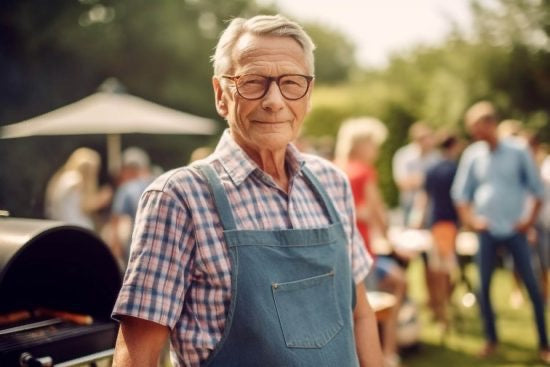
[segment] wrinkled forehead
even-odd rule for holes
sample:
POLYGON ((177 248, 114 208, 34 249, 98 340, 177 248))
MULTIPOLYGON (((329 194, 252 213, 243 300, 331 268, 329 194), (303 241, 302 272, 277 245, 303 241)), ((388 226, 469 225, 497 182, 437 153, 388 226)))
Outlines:
POLYGON ((256 66, 261 67, 293 68, 298 69, 294 72, 306 73, 310 75, 311 71, 306 54, 299 42, 292 37, 288 36, 264 35, 257 35, 249 33, 244 33, 236 42, 231 55, 231 63, 230 67, 233 71, 239 68, 256 66))

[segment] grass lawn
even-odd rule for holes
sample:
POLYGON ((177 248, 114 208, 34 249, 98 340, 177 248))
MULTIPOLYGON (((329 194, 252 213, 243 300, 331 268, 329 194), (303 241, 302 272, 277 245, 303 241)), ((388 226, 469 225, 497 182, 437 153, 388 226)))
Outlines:
MULTIPOLYGON (((493 357, 486 360, 480 360, 476 356, 484 342, 478 304, 468 309, 460 304, 461 297, 466 291, 466 286, 458 286, 453 295, 453 324, 450 331, 444 339, 441 338, 442 333, 436 324, 430 321, 430 316, 425 305, 426 295, 423 277, 423 266, 420 260, 415 260, 408 267, 409 295, 417 304, 420 312, 421 328, 421 343, 417 349, 407 352, 403 355, 403 366, 410 367, 443 366, 447 367, 488 366, 504 366, 508 367, 523 366, 544 366, 537 358, 537 340, 531 305, 527 295, 524 290, 524 302, 519 309, 513 309, 509 303, 509 296, 512 289, 512 275, 507 271, 501 269, 497 270, 493 276, 492 289, 492 298, 497 320, 497 329, 500 340, 499 352, 493 357)), ((467 269, 468 278, 477 286, 477 271, 473 265, 469 265, 467 269)))

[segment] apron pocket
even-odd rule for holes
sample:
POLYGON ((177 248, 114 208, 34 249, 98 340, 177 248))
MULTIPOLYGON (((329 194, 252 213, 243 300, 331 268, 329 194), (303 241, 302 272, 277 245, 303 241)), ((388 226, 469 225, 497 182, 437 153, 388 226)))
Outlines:
POLYGON ((340 330, 343 325, 343 319, 336 298, 334 280, 334 270, 330 273, 295 281, 283 283, 272 283, 272 291, 279 320, 287 348, 320 348, 327 344, 340 330))

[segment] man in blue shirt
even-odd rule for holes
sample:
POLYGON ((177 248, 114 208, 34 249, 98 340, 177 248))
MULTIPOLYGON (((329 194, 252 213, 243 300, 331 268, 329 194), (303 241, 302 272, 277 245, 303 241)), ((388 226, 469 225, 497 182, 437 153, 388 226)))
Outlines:
POLYGON ((498 342, 494 319, 494 314, 489 296, 491 276, 495 267, 497 250, 501 245, 509 251, 528 291, 534 309, 540 349, 539 357, 546 362, 550 362, 550 355, 545 324, 543 304, 539 288, 534 275, 525 233, 535 222, 542 203, 543 188, 532 158, 526 149, 512 140, 498 140, 496 111, 491 103, 484 101, 475 104, 466 112, 465 119, 466 129, 477 142, 468 147, 463 154, 452 186, 452 195, 462 223, 478 233, 480 246, 477 258, 480 277, 480 303, 486 338, 486 344, 479 356, 485 357, 495 353, 498 342), (535 200, 530 213, 523 215, 526 197, 529 192, 535 200))
POLYGON ((110 245, 114 255, 119 261, 124 270, 128 262, 130 241, 130 233, 125 233, 126 226, 130 230, 133 228, 134 220, 141 195, 154 178, 151 172, 150 160, 148 154, 140 148, 134 147, 130 147, 125 149, 122 155, 122 167, 121 178, 123 181, 117 189, 114 196, 111 209, 112 211, 110 220, 111 230, 110 245), (129 222, 125 225, 124 218, 129 222))

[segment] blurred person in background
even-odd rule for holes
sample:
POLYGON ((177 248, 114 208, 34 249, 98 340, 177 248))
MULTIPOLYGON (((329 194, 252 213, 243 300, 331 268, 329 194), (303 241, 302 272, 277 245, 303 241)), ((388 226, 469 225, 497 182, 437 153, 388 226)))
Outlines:
MULTIPOLYGON (((423 208, 415 207, 414 204, 417 197, 422 191, 424 184, 427 170, 440 159, 440 155, 435 145, 435 136, 432 128, 426 123, 421 120, 412 124, 409 129, 409 133, 410 143, 398 149, 395 153, 392 159, 392 168, 393 178, 399 191, 399 199, 401 212, 404 226, 419 229, 426 228, 427 222, 430 218, 426 218, 421 215, 427 211, 423 208)), ((434 302, 434 293, 437 291, 433 288, 432 273, 427 261, 427 255, 425 251, 421 253, 424 266, 424 279, 428 297, 427 305, 435 315, 434 302)))
POLYGON ((93 230, 99 229, 94 216, 97 212, 110 204, 112 196, 112 190, 110 186, 98 187, 98 180, 101 164, 101 157, 97 152, 89 148, 83 147, 75 150, 61 168, 57 170, 48 182, 45 195, 45 214, 46 218, 65 222, 93 230))
POLYGON ((548 278, 550 267, 550 153, 550 147, 547 145, 541 145, 537 153, 537 162, 539 163, 540 173, 544 188, 544 193, 543 206, 541 210, 537 224, 539 251, 541 262, 541 274, 544 299, 545 303, 547 304, 549 300, 549 286, 548 278))
POLYGON ((455 134, 442 133, 439 137, 439 147, 441 154, 441 160, 428 169, 425 180, 423 194, 419 195, 415 203, 419 211, 430 212, 425 214, 428 218, 433 240, 433 246, 428 255, 428 265, 432 272, 432 279, 434 292, 433 296, 435 320, 441 324, 444 333, 447 329, 449 322, 448 311, 452 290, 452 273, 456 267, 455 244, 458 231, 458 216, 453 203, 450 192, 457 168, 457 162, 462 150, 462 143, 455 134))
MULTIPOLYGON (((532 154, 534 160, 539 171, 544 190, 544 195, 540 212, 533 228, 528 233, 528 240, 534 246, 533 257, 534 266, 539 276, 543 300, 546 306, 548 301, 549 293, 548 275, 550 266, 550 161, 548 153, 548 146, 541 143, 538 132, 533 131, 523 131, 523 136, 532 154)), ((533 202, 531 199, 528 204, 533 206, 533 202)), ((526 209, 531 209, 528 205, 526 209)))
POLYGON ((404 270, 389 253, 379 254, 374 244, 384 242, 386 249, 389 243, 386 235, 388 230, 387 211, 383 198, 378 187, 375 163, 378 158, 380 145, 386 140, 388 132, 384 124, 375 118, 367 117, 360 117, 347 120, 342 123, 338 133, 335 148, 335 161, 347 174, 350 182, 355 204, 357 226, 363 238, 368 251, 374 258, 373 270, 369 274, 366 281, 367 289, 384 291, 393 294, 397 302, 391 309, 390 314, 382 323, 382 344, 385 367, 396 367, 400 365, 400 359, 397 346, 397 327, 398 313, 404 299, 406 291, 406 279, 404 270))
POLYGON ((151 167, 149 155, 143 149, 136 147, 129 147, 124 150, 122 154, 121 180, 118 187, 115 192, 112 204, 109 225, 110 241, 107 241, 110 245, 112 252, 119 261, 123 269, 126 267, 129 256, 129 249, 131 233, 140 197, 143 192, 152 181, 154 177, 151 173, 151 167))
POLYGON ((497 116, 495 108, 490 102, 482 101, 470 106, 465 115, 465 125, 467 130, 477 142, 469 146, 462 155, 452 188, 452 196, 462 223, 478 233, 480 246, 477 257, 477 262, 480 280, 480 306, 485 334, 486 342, 480 353, 480 357, 488 357, 496 352, 498 344, 494 313, 490 298, 490 282, 496 264, 497 250, 502 246, 511 253, 516 268, 526 287, 532 302, 539 341, 539 358, 549 364, 550 358, 542 297, 532 267, 530 252, 526 237, 528 230, 533 227, 541 207, 544 191, 533 158, 524 146, 510 139, 499 140, 497 130, 497 116), (534 197, 530 213, 522 216, 522 211, 517 208, 524 208, 528 192, 534 197))
POLYGON ((355 226, 353 199, 347 177, 331 163, 319 157, 300 153, 291 142, 296 140, 309 109, 314 70, 313 42, 301 26, 281 16, 259 16, 248 19, 234 18, 222 34, 215 49, 213 84, 216 110, 227 122, 229 127, 222 136, 213 154, 188 166, 166 172, 151 184, 141 198, 132 239, 130 259, 123 285, 113 311, 113 317, 121 322, 113 358, 115 366, 156 366, 164 342, 170 335, 172 363, 177 366, 246 367, 269 366, 382 366, 382 359, 375 315, 368 301, 363 281, 370 269, 372 261, 355 226))
POLYGON ((420 121, 411 125, 409 132, 410 143, 398 149, 395 153, 392 160, 392 168, 393 178, 399 190, 399 199, 405 226, 409 225, 411 221, 415 221, 413 207, 415 196, 422 190, 427 169, 440 159, 440 155, 435 146, 435 137, 432 128, 424 122, 420 121))
MULTIPOLYGON (((528 148, 528 143, 525 134, 524 125, 522 121, 511 119, 507 119, 499 122, 497 126, 497 136, 500 141, 509 140, 514 143, 519 144, 528 148)), ((509 297, 509 302, 512 307, 518 309, 523 305, 524 299, 521 287, 521 278, 517 271, 509 253, 504 253, 499 255, 505 268, 509 269, 513 275, 513 287, 509 297)), ((533 233, 534 229, 533 227, 527 234, 528 243, 532 246, 537 245, 531 234, 533 233)), ((532 202, 531 198, 527 198, 524 211, 527 215, 531 210, 532 202)), ((535 251, 532 251, 532 255, 536 255, 535 251)), ((532 265, 536 265, 534 261, 532 265)))

